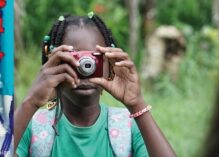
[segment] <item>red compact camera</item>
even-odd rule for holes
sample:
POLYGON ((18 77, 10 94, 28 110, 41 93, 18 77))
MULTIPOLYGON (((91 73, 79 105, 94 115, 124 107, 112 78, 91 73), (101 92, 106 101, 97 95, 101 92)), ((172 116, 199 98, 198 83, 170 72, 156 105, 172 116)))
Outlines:
POLYGON ((74 52, 70 52, 75 59, 79 62, 80 66, 78 68, 77 66, 77 71, 78 77, 82 79, 87 78, 98 77, 102 77, 103 75, 103 54, 99 52, 91 51, 72 51, 74 52))

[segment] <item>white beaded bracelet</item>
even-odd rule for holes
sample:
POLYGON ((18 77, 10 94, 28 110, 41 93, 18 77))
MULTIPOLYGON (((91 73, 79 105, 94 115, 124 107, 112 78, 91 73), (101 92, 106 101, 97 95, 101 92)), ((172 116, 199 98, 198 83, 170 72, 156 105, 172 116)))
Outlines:
POLYGON ((129 116, 130 118, 134 118, 138 117, 144 113, 150 111, 152 107, 151 105, 147 105, 145 108, 133 114, 130 114, 129 116))

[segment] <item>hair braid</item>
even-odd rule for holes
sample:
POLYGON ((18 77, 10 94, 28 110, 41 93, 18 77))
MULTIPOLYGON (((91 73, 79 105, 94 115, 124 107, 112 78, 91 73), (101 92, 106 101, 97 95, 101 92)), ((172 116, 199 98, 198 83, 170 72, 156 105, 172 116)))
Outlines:
MULTIPOLYGON (((108 29, 109 39, 111 42, 112 45, 113 43, 116 48, 116 42, 112 35, 112 33, 111 29, 108 29)), ((112 46, 111 44, 110 46, 112 46)))
POLYGON ((114 38, 113 40, 111 30, 108 29, 105 24, 99 16, 95 15, 90 19, 93 20, 99 30, 103 36, 107 46, 109 47, 112 45, 110 44, 114 44, 115 46, 114 38))
POLYGON ((55 44, 56 39, 57 35, 58 27, 60 26, 61 22, 62 21, 58 21, 58 22, 54 24, 54 28, 52 29, 51 36, 51 45, 54 46, 58 46, 56 45, 55 44))
MULTIPOLYGON (((43 41, 42 50, 42 64, 46 63, 48 59, 46 55, 47 52, 46 53, 45 47, 47 46, 47 51, 49 50, 49 46, 51 45, 51 40, 47 40, 49 41, 44 42, 46 41, 43 41)), ((52 28, 48 34, 49 37, 51 37, 52 32, 53 28, 52 28)))
MULTIPOLYGON (((96 15, 94 15, 91 19, 93 20, 99 30, 103 36, 106 44, 108 47, 112 47, 112 43, 114 47, 115 46, 116 46, 115 40, 113 39, 111 30, 107 28, 105 24, 102 20, 101 18, 96 15)), ((109 64, 109 78, 107 79, 113 79, 114 75, 115 75, 113 69, 113 65, 110 61, 109 64)))
POLYGON ((64 18, 64 20, 60 22, 60 24, 57 30, 57 33, 55 39, 55 46, 60 46, 62 44, 63 38, 67 25, 68 25, 67 18, 71 16, 69 15, 65 15, 64 18))

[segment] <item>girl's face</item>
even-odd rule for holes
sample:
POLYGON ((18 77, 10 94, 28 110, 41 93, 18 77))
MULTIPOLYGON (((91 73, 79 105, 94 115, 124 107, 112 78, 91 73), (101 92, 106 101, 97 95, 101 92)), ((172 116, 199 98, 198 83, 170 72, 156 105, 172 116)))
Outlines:
MULTIPOLYGON (((75 51, 88 50, 95 51, 96 49, 96 45, 105 46, 105 42, 103 37, 99 31, 94 27, 84 27, 69 26, 66 30, 65 35, 63 39, 63 43, 61 44, 73 46, 75 51)), ((89 82, 88 79, 82 79, 79 86, 75 89, 74 89, 72 85, 65 83, 62 84, 62 91, 63 95, 69 98, 74 99, 75 95, 76 97, 85 96, 99 96, 102 90, 103 89, 99 86, 95 84, 89 82)), ((107 59, 104 55, 103 64, 103 78, 107 78, 109 74, 109 64, 107 59)))

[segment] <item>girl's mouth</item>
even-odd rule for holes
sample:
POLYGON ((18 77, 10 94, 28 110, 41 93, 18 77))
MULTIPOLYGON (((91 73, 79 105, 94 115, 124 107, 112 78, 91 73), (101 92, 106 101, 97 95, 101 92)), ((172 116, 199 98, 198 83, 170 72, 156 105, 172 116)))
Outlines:
POLYGON ((97 88, 93 85, 87 84, 79 84, 81 85, 77 86, 78 87, 74 89, 78 90, 84 90, 95 89, 97 88))

